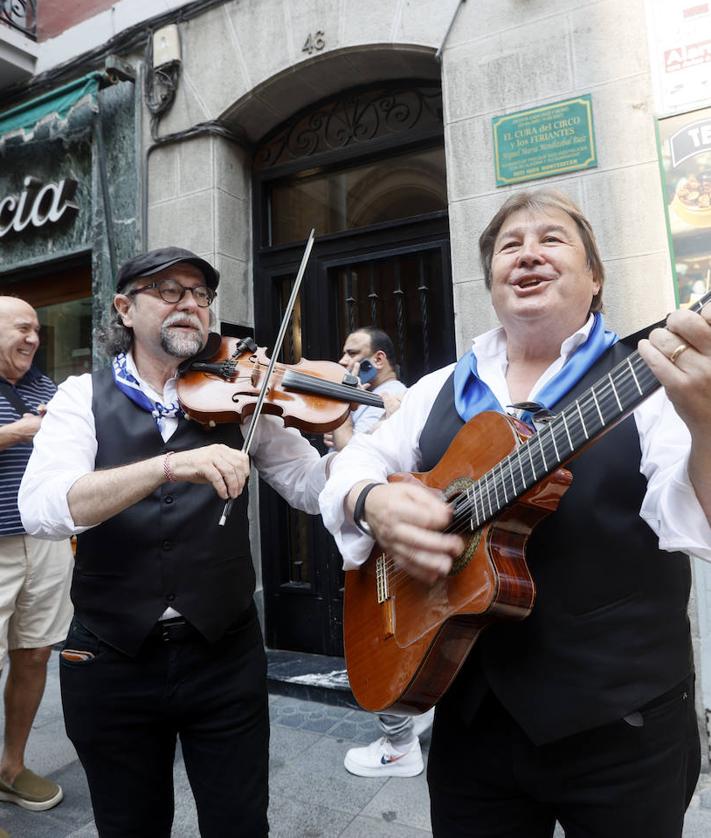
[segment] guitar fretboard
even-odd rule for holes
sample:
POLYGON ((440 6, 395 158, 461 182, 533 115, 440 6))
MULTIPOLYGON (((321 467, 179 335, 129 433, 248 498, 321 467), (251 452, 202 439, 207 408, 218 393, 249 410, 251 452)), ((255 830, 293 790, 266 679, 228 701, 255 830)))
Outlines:
MULTIPOLYGON (((631 412, 660 386, 659 382, 636 350, 575 400, 472 485, 453 502, 453 521, 447 531, 478 528, 494 518, 507 506, 519 498, 562 464, 574 457, 582 448, 631 412)), ((709 292, 690 309, 698 312, 711 299, 709 292)))

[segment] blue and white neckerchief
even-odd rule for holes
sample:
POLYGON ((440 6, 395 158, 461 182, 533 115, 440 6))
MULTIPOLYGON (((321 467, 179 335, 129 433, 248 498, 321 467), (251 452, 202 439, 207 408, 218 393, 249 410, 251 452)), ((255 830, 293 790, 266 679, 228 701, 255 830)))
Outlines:
POLYGON ((162 420, 166 418, 181 418, 184 414, 177 401, 166 405, 152 399, 141 389, 141 384, 128 369, 126 356, 123 352, 114 357, 112 364, 112 369, 114 381, 117 387, 130 399, 142 409, 151 414, 160 430, 162 426, 162 420))
MULTIPOLYGON (((544 386, 536 397, 536 402, 543 408, 549 409, 561 399, 583 376, 606 350, 618 340, 618 334, 605 329, 603 316, 596 312, 593 325, 587 338, 567 359, 563 366, 544 386)), ((486 383, 479 378, 477 372, 477 359, 472 349, 457 362, 454 373, 455 406, 460 417, 466 421, 481 412, 489 410, 505 412, 498 400, 486 383)), ((524 413, 522 420, 532 424, 530 413, 524 413)))

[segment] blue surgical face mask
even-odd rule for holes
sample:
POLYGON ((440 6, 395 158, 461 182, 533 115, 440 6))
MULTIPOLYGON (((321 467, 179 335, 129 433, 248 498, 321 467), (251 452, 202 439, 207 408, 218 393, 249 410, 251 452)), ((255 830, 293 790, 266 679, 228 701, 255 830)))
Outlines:
POLYGON ((360 363, 358 375, 359 380, 364 384, 371 383, 377 375, 378 369, 373 365, 371 361, 367 359, 363 359, 360 363))

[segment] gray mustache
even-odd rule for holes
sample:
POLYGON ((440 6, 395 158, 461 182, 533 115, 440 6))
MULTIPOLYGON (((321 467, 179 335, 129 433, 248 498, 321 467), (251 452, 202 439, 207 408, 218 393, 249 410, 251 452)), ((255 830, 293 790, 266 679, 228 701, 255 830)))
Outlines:
POLYGON ((173 314, 168 317, 163 323, 163 327, 169 327, 177 324, 184 325, 188 325, 199 330, 202 330, 202 324, 196 316, 189 315, 173 314))

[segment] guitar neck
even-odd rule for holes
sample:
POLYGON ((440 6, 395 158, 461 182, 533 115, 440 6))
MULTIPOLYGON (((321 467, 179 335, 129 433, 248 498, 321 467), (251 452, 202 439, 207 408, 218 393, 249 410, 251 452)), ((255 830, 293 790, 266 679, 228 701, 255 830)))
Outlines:
POLYGON ((384 404, 382 398, 378 395, 355 386, 334 383, 316 376, 304 374, 290 369, 282 377, 282 385, 285 389, 333 398, 341 401, 383 408, 384 404))
MULTIPOLYGON (((636 350, 599 380, 471 486, 468 490, 453 502, 454 520, 450 528, 455 531, 473 523, 478 527, 497 516, 505 507, 520 497, 557 468, 574 457, 579 451, 627 416, 642 402, 660 387, 660 383, 636 350)), ((690 308, 698 312, 711 298, 710 292, 690 308)))

